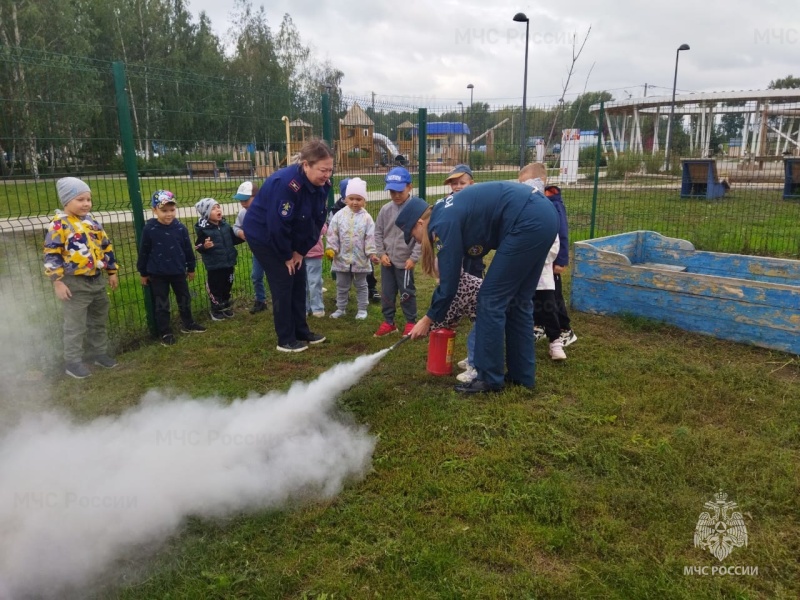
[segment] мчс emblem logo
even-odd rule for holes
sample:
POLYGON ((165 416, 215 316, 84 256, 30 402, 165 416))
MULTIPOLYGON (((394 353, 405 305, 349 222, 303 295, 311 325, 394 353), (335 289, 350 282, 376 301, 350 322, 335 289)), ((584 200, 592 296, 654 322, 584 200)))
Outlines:
POLYGON ((704 507, 712 511, 701 513, 696 526, 694 536, 694 546, 707 550, 720 561, 724 560, 732 551, 734 547, 747 546, 748 540, 747 529, 741 512, 731 512, 739 506, 734 502, 727 502, 727 495, 721 491, 715 494, 715 502, 705 502, 704 507))

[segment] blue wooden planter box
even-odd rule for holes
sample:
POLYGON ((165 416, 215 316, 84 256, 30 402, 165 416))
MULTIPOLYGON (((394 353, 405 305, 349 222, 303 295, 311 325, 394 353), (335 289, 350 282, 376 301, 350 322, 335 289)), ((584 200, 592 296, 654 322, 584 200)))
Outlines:
POLYGON ((575 310, 599 314, 632 314, 668 323, 689 331, 710 335, 723 339, 800 354, 800 261, 699 251, 688 241, 665 237, 652 231, 637 231, 575 243, 571 304, 575 310))

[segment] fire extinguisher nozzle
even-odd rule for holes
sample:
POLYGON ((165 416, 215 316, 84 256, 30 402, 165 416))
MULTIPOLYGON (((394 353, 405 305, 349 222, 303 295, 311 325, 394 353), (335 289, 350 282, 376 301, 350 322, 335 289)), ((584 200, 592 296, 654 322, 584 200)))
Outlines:
POLYGON ((409 339, 410 339, 410 335, 404 335, 396 342, 391 346, 387 350, 392 350, 396 348, 405 342, 409 339))

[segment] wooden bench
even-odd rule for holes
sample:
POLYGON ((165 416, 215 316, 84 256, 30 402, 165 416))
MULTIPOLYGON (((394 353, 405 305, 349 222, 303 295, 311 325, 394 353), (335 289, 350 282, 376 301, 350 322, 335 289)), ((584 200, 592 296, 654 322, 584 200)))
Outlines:
POLYGON ((785 176, 783 198, 786 199, 800 199, 800 158, 785 158, 784 161, 785 176))
POLYGON ((722 197, 730 187, 727 181, 720 182, 717 172, 715 160, 709 159, 682 159, 682 173, 681 198, 694 197, 700 197, 711 199, 722 197))
POLYGON ((254 173, 253 164, 248 160, 224 160, 224 168, 228 178, 238 177, 251 178, 254 173))
POLYGON ((218 169, 215 161, 186 161, 186 165, 188 173, 189 179, 192 179, 196 177, 212 177, 216 179, 218 176, 218 169))

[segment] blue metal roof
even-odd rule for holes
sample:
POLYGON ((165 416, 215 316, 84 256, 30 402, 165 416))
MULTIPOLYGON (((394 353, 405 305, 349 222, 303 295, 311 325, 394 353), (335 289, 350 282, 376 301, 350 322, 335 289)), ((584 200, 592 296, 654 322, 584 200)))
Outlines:
MULTIPOLYGON (((466 123, 456 122, 433 122, 427 124, 427 135, 468 135, 471 133, 469 127, 466 123)), ((419 127, 414 127, 414 132, 417 133, 419 127)))

